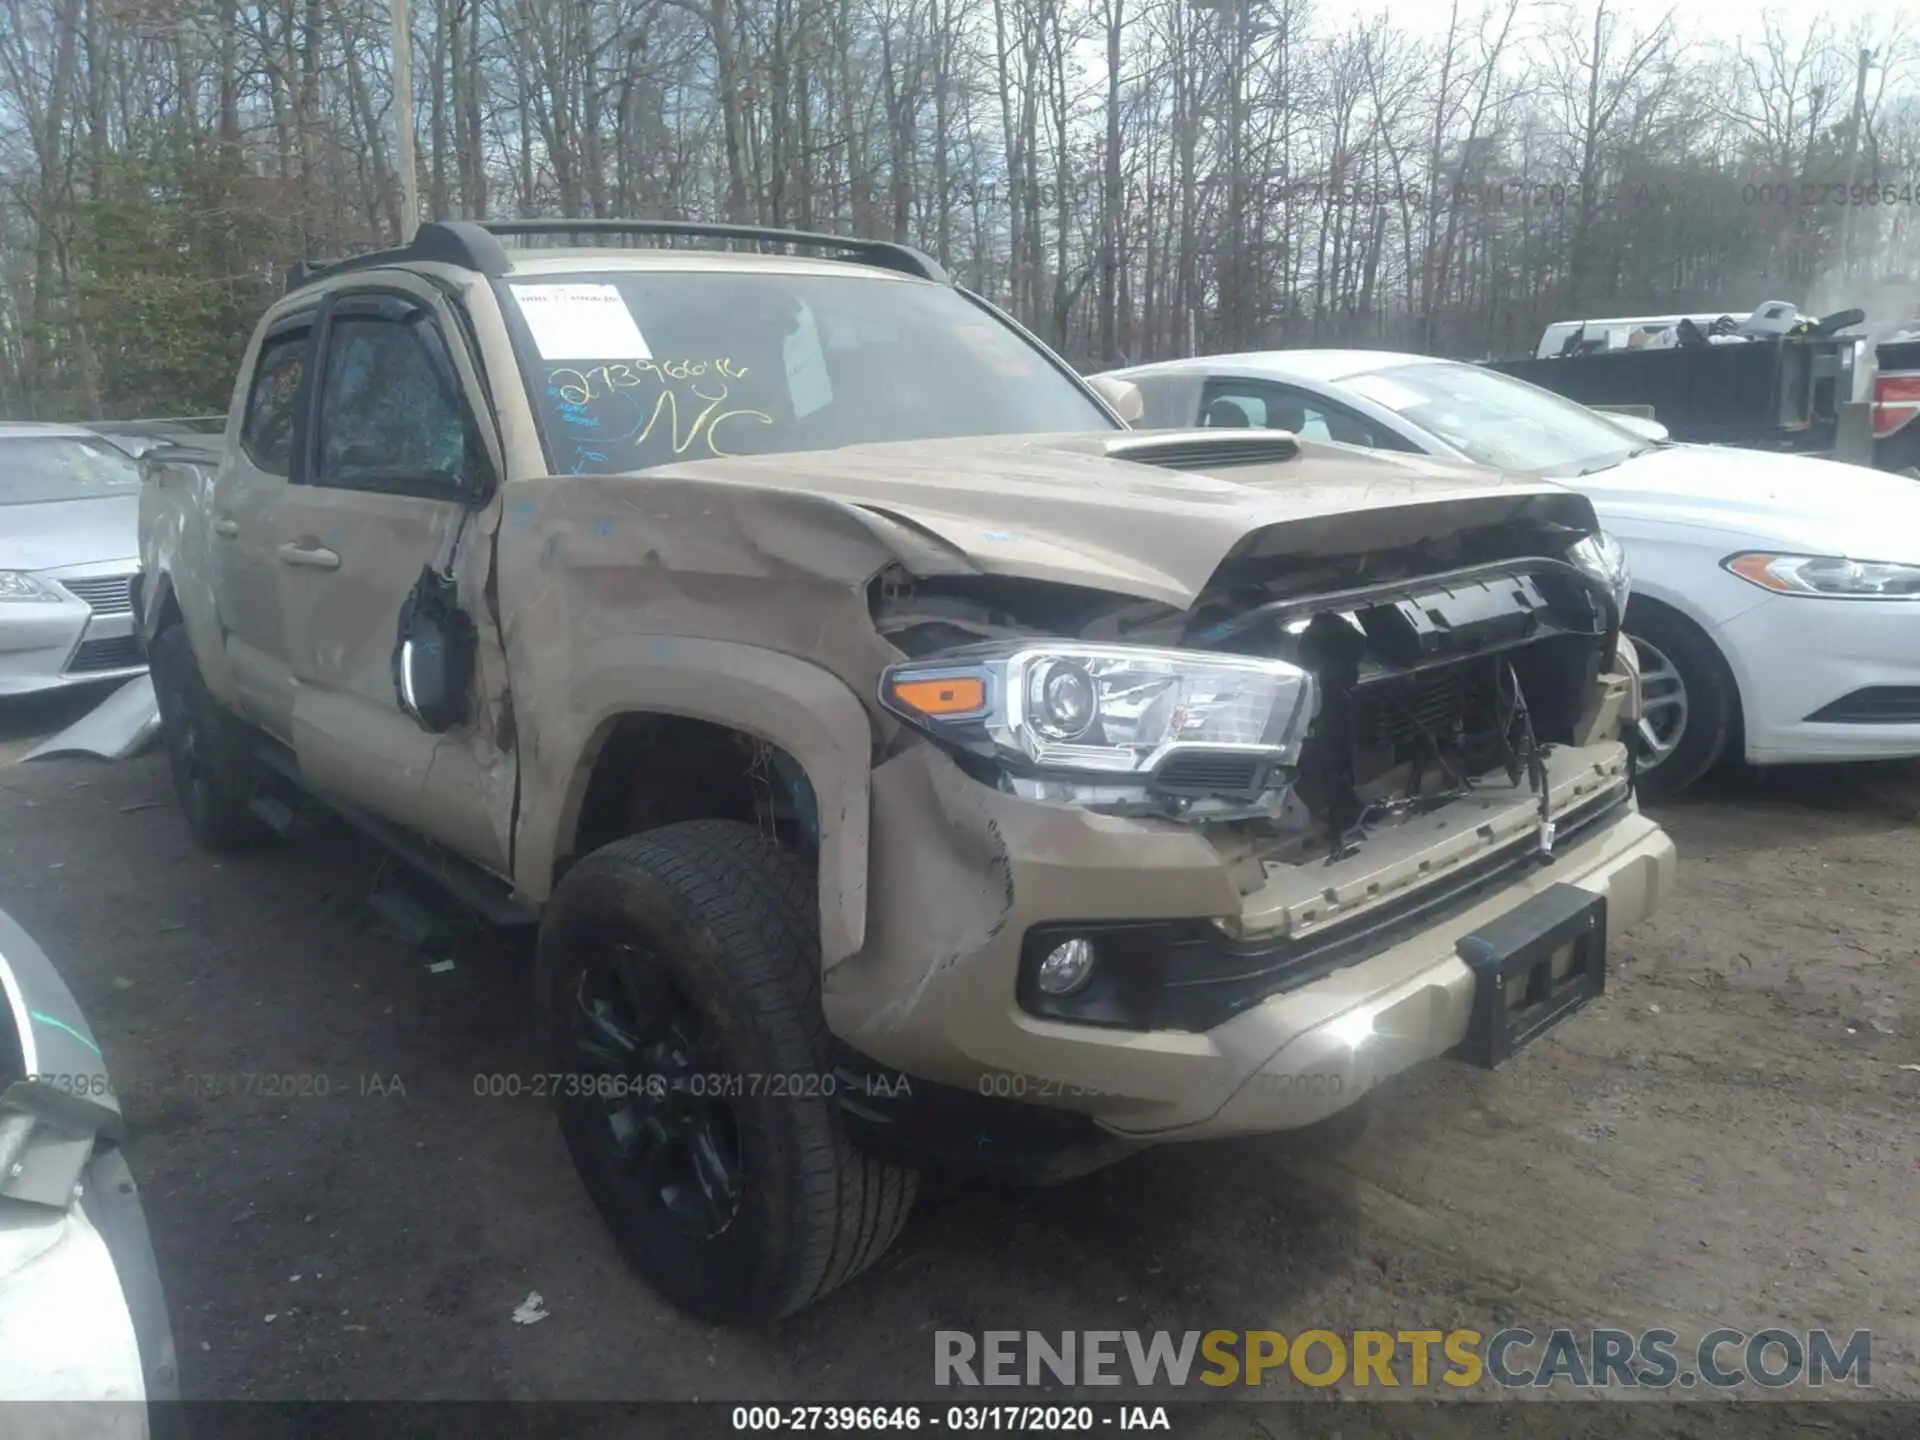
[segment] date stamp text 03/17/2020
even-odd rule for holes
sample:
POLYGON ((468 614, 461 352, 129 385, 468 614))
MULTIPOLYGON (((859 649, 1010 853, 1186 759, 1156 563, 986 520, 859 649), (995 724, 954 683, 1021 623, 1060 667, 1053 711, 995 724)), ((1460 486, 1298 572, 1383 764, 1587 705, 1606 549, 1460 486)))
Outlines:
POLYGON ((258 1099, 267 1100, 405 1097, 406 1084, 399 1074, 371 1072, 340 1076, 323 1071, 190 1071, 164 1077, 114 1078, 102 1072, 39 1073, 26 1077, 26 1083, 80 1099, 143 1100, 177 1096, 192 1099, 258 1099))
MULTIPOLYGON (((1668 209, 1685 203, 1699 193, 1690 186, 1628 182, 1589 186, 1577 180, 1512 178, 1454 182, 1435 185, 1357 182, 1296 181, 1280 187, 1288 199, 1323 205, 1423 209, 1436 205, 1492 210, 1606 210, 1620 207, 1668 209)), ((1907 179, 1845 183, 1813 180, 1765 180, 1742 183, 1736 196, 1739 206, 1778 208, 1868 208, 1909 207, 1920 203, 1920 182, 1907 179)), ((1705 196, 1723 203, 1734 196, 1723 190, 1705 196)))
POLYGON ((916 1404, 855 1406, 851 1405, 741 1405, 731 1407, 729 1429, 736 1433, 833 1433, 870 1435, 927 1431, 963 1433, 1091 1433, 1103 1430, 1173 1432, 1168 1406, 1148 1404, 1007 1404, 932 1406, 916 1404))

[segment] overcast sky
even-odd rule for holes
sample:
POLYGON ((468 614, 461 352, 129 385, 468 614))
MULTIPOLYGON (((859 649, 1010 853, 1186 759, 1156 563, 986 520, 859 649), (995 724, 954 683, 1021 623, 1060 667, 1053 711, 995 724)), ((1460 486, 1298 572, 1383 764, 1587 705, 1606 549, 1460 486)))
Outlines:
MULTIPOLYGON (((1876 30, 1884 35, 1907 0, 1778 0, 1765 7, 1725 0, 1709 4, 1673 5, 1669 0, 1611 0, 1611 7, 1637 30, 1649 29, 1671 10, 1677 32, 1685 36, 1730 43, 1763 36, 1765 12, 1776 14, 1787 34, 1799 40, 1816 23, 1829 27, 1837 38, 1849 35, 1858 17, 1872 16, 1876 30)), ((1322 23, 1338 27, 1344 14, 1383 10, 1396 25, 1418 32, 1444 33, 1450 9, 1449 0, 1377 0, 1371 7, 1364 3, 1356 7, 1337 5, 1322 8, 1322 23)), ((1473 14, 1485 0, 1461 0, 1462 17, 1473 14)), ((1593 0, 1575 0, 1581 12, 1591 16, 1593 0)), ((1907 29, 1917 28, 1910 18, 1907 29)), ((1544 12, 1544 1, 1536 7, 1544 12)))

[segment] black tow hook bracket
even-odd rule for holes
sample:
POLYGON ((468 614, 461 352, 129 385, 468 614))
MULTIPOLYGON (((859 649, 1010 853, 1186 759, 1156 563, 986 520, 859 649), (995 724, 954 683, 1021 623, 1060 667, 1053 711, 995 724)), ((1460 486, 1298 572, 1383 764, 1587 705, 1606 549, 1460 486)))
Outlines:
POLYGON ((1639 760, 1644 752, 1645 740, 1637 722, 1622 722, 1621 739, 1627 754, 1626 773, 1627 796, 1631 799, 1637 798, 1639 760))

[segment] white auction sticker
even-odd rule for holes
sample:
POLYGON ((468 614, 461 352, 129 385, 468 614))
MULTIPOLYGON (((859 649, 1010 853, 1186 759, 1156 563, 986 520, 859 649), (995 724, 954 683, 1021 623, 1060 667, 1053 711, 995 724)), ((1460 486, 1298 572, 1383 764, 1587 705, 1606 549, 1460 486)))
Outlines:
POLYGON ((783 340, 784 366, 794 418, 800 419, 823 408, 833 401, 833 393, 826 360, 813 313, 803 302, 797 330, 783 340))
POLYGON ((613 284, 556 283, 552 284, 512 284, 512 290, 543 360, 645 360, 653 357, 619 289, 613 284))

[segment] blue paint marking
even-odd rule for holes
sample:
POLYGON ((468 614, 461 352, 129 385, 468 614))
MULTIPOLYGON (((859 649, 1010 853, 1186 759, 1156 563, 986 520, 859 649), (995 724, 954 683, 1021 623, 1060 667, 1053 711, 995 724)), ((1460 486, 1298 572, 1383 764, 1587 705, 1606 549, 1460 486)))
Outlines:
POLYGON ((672 657, 676 648, 672 641, 665 639, 655 639, 650 646, 650 652, 653 658, 660 659, 667 659, 672 657))
POLYGON ((561 423, 595 431, 591 441, 600 444, 612 444, 631 439, 638 434, 648 417, 635 393, 629 390, 619 390, 594 402, 590 410, 567 400, 556 400, 555 415, 561 423), (616 433, 611 426, 624 418, 627 422, 627 428, 616 433), (609 407, 624 408, 624 416, 610 416, 609 407))
POLYGON ((591 534, 597 538, 612 538, 615 528, 613 522, 604 519, 593 522, 590 528, 591 534))
POLYGON ((49 1027, 66 1033, 83 1043, 96 1054, 101 1054, 100 1048, 89 1036, 58 1018, 36 1011, 29 1011, 30 1018, 49 1027))
POLYGON ((981 531, 980 536, 986 540, 1005 543, 1014 543, 1018 537, 1009 533, 998 531, 981 531))
POLYGON ((1232 622, 1223 622, 1207 628, 1199 634, 1198 639, 1205 641, 1220 639, 1232 633, 1233 627, 1232 622))

